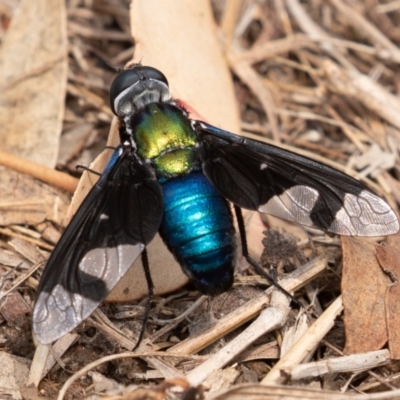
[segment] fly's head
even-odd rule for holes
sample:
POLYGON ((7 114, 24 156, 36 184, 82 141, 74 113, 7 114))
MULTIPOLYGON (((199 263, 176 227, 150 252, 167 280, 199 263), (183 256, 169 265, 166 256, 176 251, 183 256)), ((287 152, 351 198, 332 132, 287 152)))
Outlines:
POLYGON ((130 67, 120 72, 114 80, 111 86, 110 93, 110 104, 113 112, 119 119, 125 119, 131 116, 139 110, 149 104, 159 102, 167 102, 171 100, 167 78, 158 70, 151 67, 135 64, 130 67))

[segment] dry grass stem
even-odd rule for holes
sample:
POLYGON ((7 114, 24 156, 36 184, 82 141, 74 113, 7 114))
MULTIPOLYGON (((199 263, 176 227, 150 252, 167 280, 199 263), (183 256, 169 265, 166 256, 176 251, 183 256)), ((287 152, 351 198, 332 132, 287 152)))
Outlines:
POLYGON ((388 350, 380 350, 374 352, 345 356, 322 361, 302 364, 292 367, 288 367, 281 370, 283 375, 290 376, 291 380, 300 380, 332 373, 348 372, 357 373, 381 366, 386 365, 390 363, 390 355, 388 350))
POLYGON ((261 384, 284 383, 288 377, 284 374, 285 368, 290 368, 301 363, 308 354, 315 351, 320 342, 334 325, 335 318, 341 313, 343 309, 341 297, 338 297, 310 327, 307 331, 279 361, 275 365, 262 381, 261 384))

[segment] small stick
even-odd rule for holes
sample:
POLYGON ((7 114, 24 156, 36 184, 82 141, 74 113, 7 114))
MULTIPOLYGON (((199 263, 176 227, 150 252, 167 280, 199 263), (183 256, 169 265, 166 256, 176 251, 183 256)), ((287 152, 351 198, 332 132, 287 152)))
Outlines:
POLYGON ((335 318, 343 311, 342 298, 340 295, 324 312, 309 328, 306 332, 283 357, 278 362, 264 378, 260 383, 264 385, 284 383, 288 377, 281 373, 282 371, 300 364, 310 352, 314 351, 315 348, 334 325, 335 318))
POLYGON ((13 169, 17 171, 31 176, 51 185, 67 191, 73 193, 77 187, 78 179, 64 173, 45 166, 0 150, 0 165, 2 165, 13 169))

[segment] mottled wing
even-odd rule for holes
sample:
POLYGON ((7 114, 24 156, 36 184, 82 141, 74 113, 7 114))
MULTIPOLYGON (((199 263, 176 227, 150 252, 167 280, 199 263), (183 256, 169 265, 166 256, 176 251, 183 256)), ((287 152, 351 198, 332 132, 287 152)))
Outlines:
POLYGON ((104 173, 85 199, 65 231, 50 257, 44 270, 38 290, 38 296, 33 315, 33 329, 40 342, 47 344, 57 339, 74 328, 91 314, 112 289, 155 235, 160 225, 163 211, 163 204, 161 188, 148 167, 141 164, 131 149, 124 150, 117 148, 104 173))
POLYGON ((238 206, 270 214, 294 222, 342 235, 359 236, 377 236, 393 234, 399 231, 399 222, 395 213, 386 202, 374 194, 362 183, 339 171, 313 160, 265 143, 238 136, 232 133, 224 131, 203 122, 192 121, 194 127, 201 138, 202 145, 200 156, 204 173, 224 197, 238 206))

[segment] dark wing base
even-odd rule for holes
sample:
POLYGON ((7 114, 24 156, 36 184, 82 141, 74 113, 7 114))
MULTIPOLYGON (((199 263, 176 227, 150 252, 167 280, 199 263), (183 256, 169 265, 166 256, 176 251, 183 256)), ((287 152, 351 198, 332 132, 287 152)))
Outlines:
POLYGON ((288 220, 341 235, 358 236, 382 236, 396 233, 399 229, 399 222, 395 213, 386 202, 374 194, 362 183, 339 171, 310 159, 271 145, 235 135, 202 122, 193 121, 193 125, 203 142, 200 156, 204 173, 224 197, 240 207, 267 213, 288 220))

